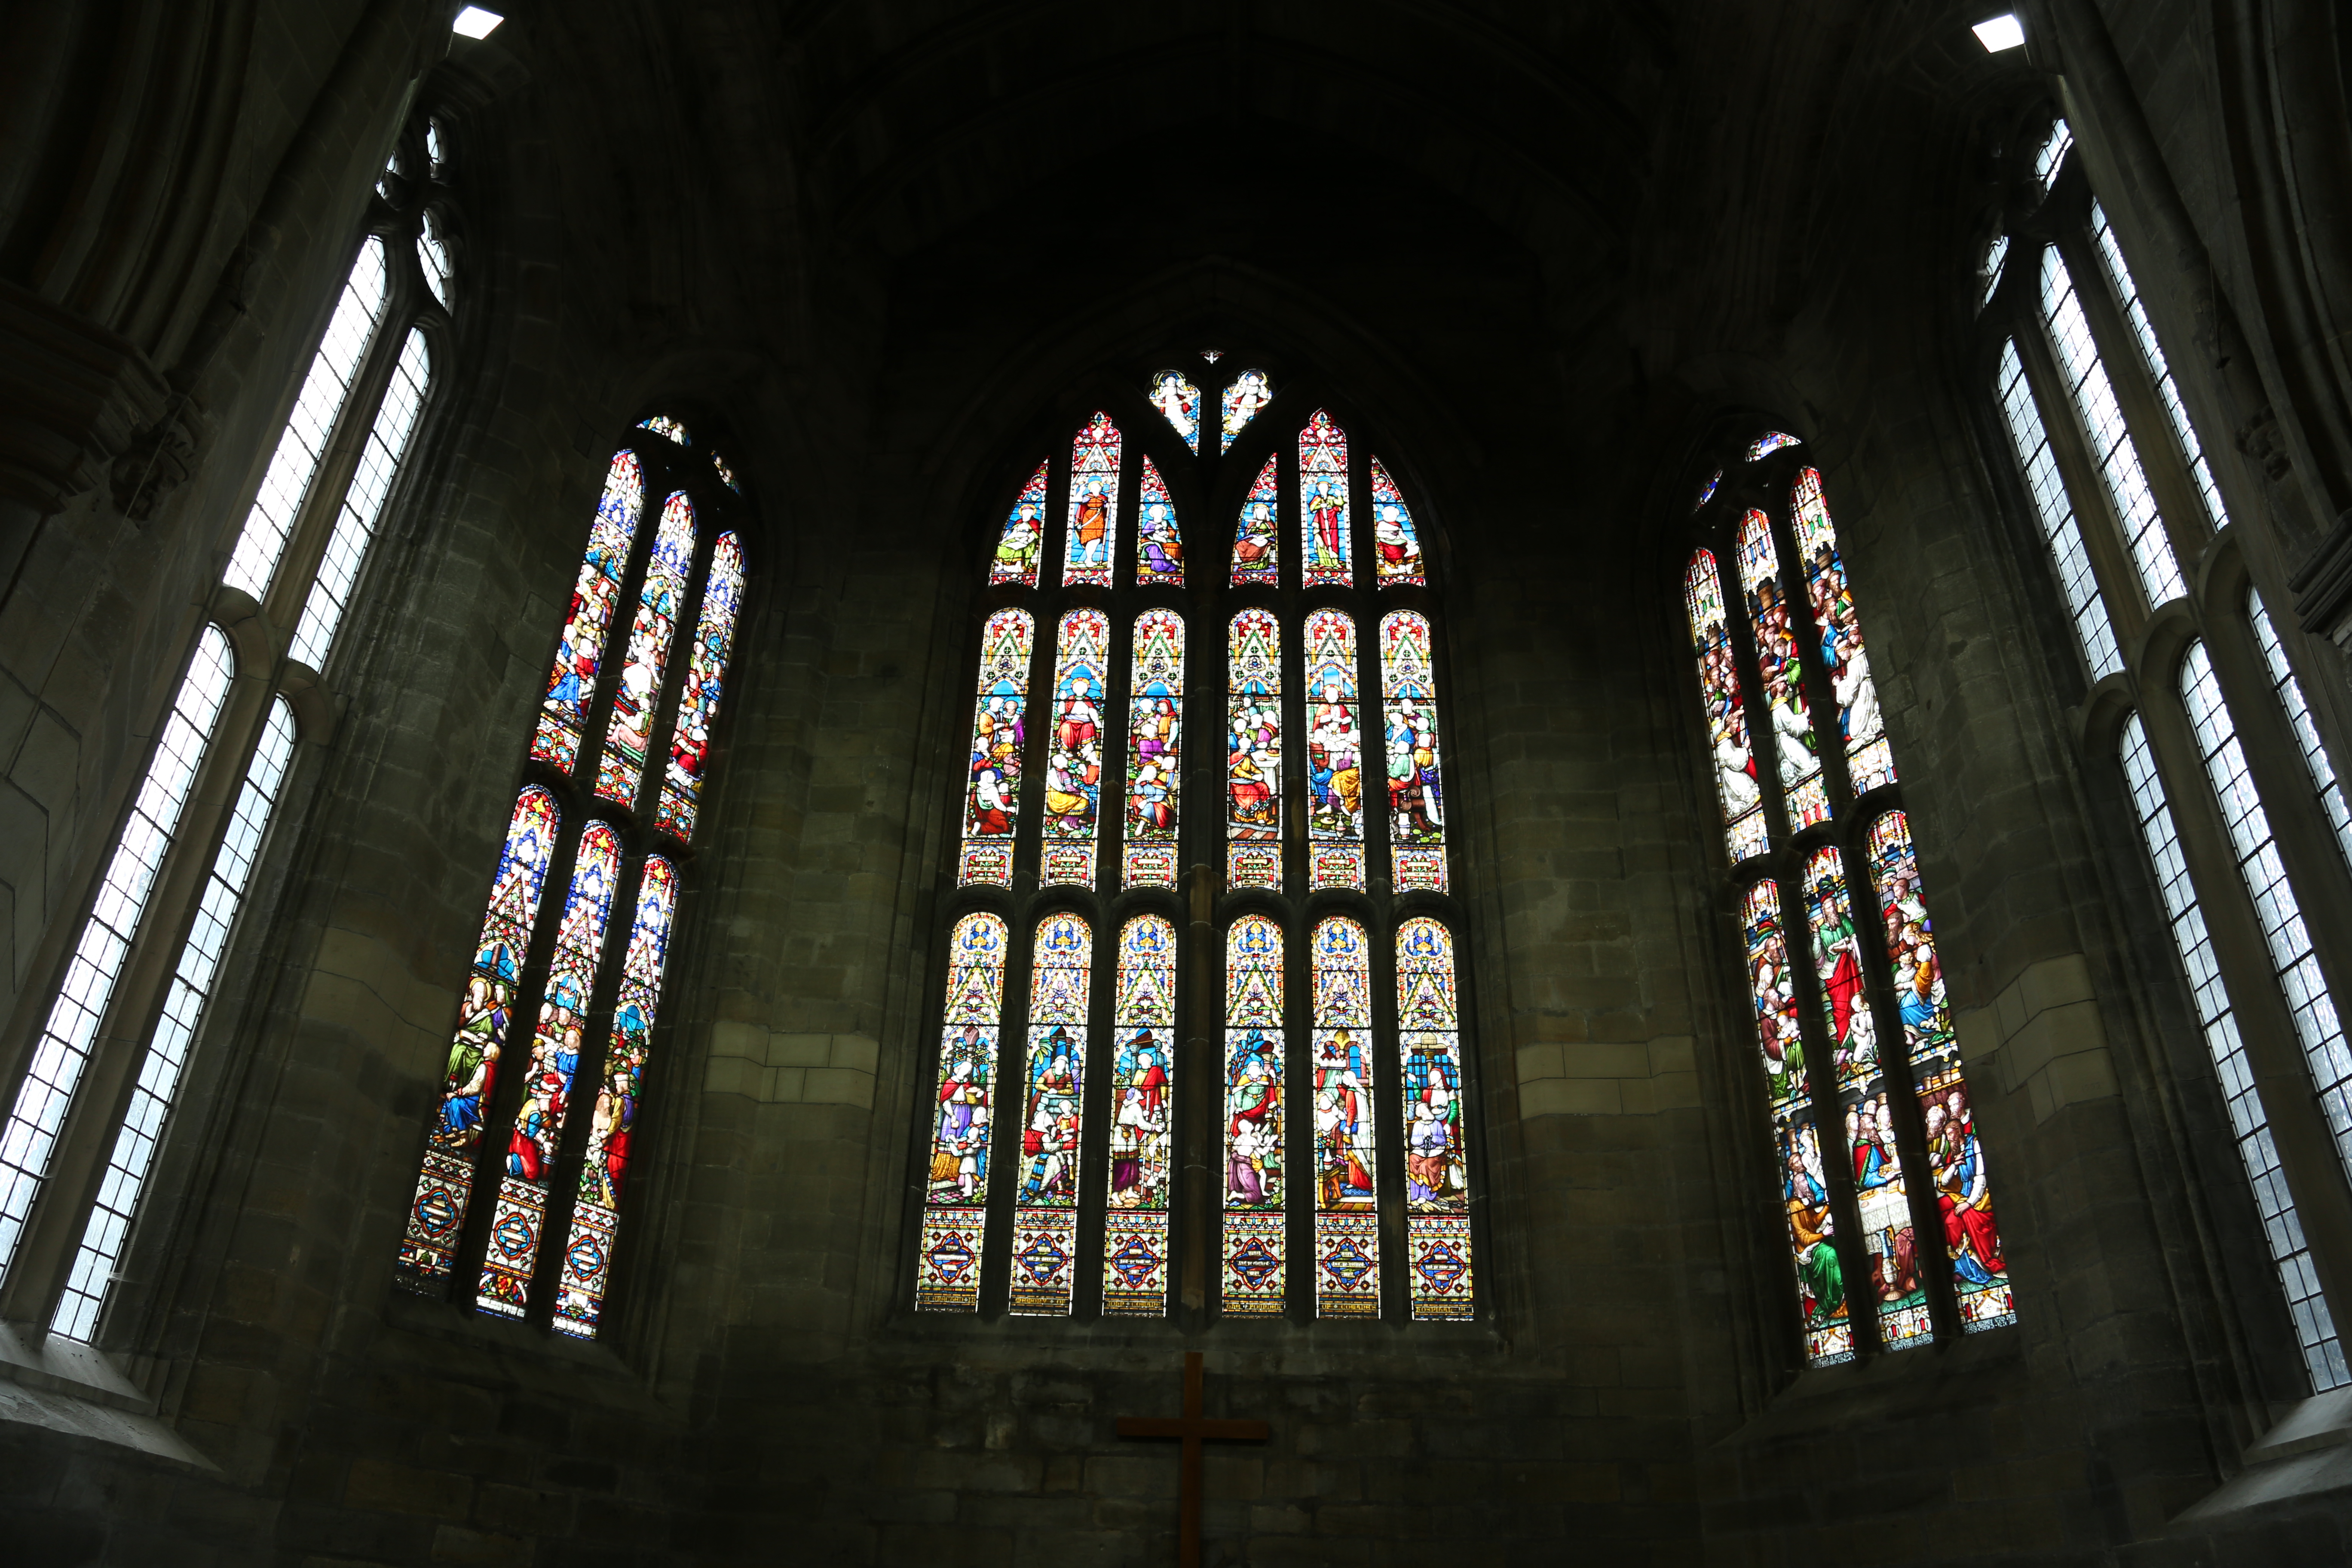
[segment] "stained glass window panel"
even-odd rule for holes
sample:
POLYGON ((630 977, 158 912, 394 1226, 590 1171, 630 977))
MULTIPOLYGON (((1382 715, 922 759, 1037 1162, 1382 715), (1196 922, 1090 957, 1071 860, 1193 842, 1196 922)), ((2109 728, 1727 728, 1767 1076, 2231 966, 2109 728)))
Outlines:
POLYGON ((1056 913, 1041 920, 1034 939, 1029 1026, 1023 1085, 1021 1165, 1014 1193, 1013 1257, 1009 1310, 1014 1315, 1067 1316, 1075 1280, 1084 1089, 1092 942, 1088 922, 1075 914, 1056 913))
POLYGON ((51 1322, 52 1331, 70 1340, 89 1342, 117 1277, 116 1269, 195 1033, 294 746, 297 727, 286 698, 274 699, 263 734, 248 764, 226 833, 214 858, 190 931, 184 941, 117 1134, 107 1169, 51 1322))
POLYGON ((1197 454, 1200 448, 1200 389, 1181 373, 1172 369, 1160 371, 1152 378, 1149 398, 1192 451, 1197 454))
POLYGON ((1774 751, 1793 829, 1826 820, 1830 813, 1815 735, 1806 702, 1799 644, 1769 521, 1761 511, 1749 510, 1738 533, 1737 552, 1741 581, 1760 664, 1760 680, 1771 728, 1774 751))
POLYGON ((1343 915, 1318 921, 1312 935, 1313 1103, 1316 1195, 1316 1300, 1319 1317, 1370 1318, 1381 1312, 1374 1101, 1376 1084, 1370 1037, 1370 977, 1369 939, 1361 924, 1343 915))
POLYGON ((1279 889, 1282 884, 1282 721, 1279 621, 1269 610, 1245 609, 1234 616, 1229 627, 1227 805, 1228 881, 1231 886, 1279 889))
POLYGON ((531 746, 531 755, 568 773, 577 761, 585 724, 594 700, 604 649, 639 524, 643 496, 642 468, 635 454, 624 449, 612 461, 572 597, 531 746))
POLYGON ((677 873, 668 859, 648 857, 642 872, 608 1037, 605 1063, 594 1101, 552 1319, 554 1329, 575 1338, 594 1338, 609 1287, 623 1186, 645 1089, 645 1076, 678 893, 677 873))
POLYGON ((1397 485, 1376 456, 1368 461, 1374 508, 1374 542, 1378 582, 1381 586, 1426 585, 1426 574, 1416 527, 1397 485))
POLYGON ((1724 474, 1723 470, 1719 469, 1713 472, 1699 489, 1692 505, 1692 510, 1696 512, 1704 508, 1714 497, 1719 489, 1724 474))
POLYGON ((1761 436, 1745 450, 1743 460, 1748 463, 1755 463, 1780 449, 1801 444, 1799 438, 1783 432, 1770 431, 1761 436))
POLYGON ((1273 396, 1266 374, 1259 370, 1242 371, 1225 388, 1222 401, 1222 437, 1220 451, 1229 450, 1245 426, 1273 396))
POLYGON ((923 1215, 918 1258, 917 1307, 919 1311, 978 1311, 979 1277, 985 1237, 993 1078, 1000 1047, 1007 930, 1001 917, 979 911, 961 918, 950 932, 940 1052, 933 1097, 923 1215))
POLYGON ((2323 1392, 2352 1383, 2352 1374, 2281 1163, 2263 1102, 2189 874, 2163 783, 2147 743, 2142 719, 2135 712, 2126 722, 2120 751, 2137 819, 2228 1108, 2235 1139, 2262 1219, 2264 1234, 2315 1391, 2323 1392))
POLYGON ((429 208, 424 215, 417 241, 417 256, 423 276, 436 300, 446 310, 453 309, 452 297, 453 269, 443 231, 443 221, 437 210, 429 208))
POLYGON ((1224 1082, 1222 1138, 1224 1169, 1221 1244, 1221 1310, 1229 1316, 1279 1316, 1283 1309, 1286 1279, 1283 979, 1283 938, 1280 927, 1269 917, 1253 914, 1235 919, 1227 935, 1224 1082))
POLYGON ((656 826, 683 841, 691 837, 729 662, 744 582, 743 560, 737 534, 725 532, 715 542, 678 701, 661 794, 656 826))
POLYGON ((1685 599, 1718 797, 1723 811, 1728 853, 1735 863, 1764 851, 1769 842, 1759 781, 1727 627, 1720 575, 1712 552, 1695 551, 1685 574, 1685 599))
POLYGON ((2062 118, 2054 121, 2034 160, 2033 167, 2037 183, 2045 194, 2052 187, 2074 142, 2069 123, 2062 118))
POLYGON ((1230 580, 1235 587, 1257 583, 1274 586, 1278 580, 1277 458, 1270 456, 1245 498, 1237 519, 1230 580))
POLYGON ((2104 598, 2091 564, 2070 497, 2058 470, 2041 409, 2027 377, 2014 339, 2004 343, 2000 362, 1998 393, 2012 439, 2093 680, 2120 672, 2122 661, 2104 598))
POLYGON ((1097 412, 1074 439, 1069 496, 1069 511, 1063 584, 1109 585, 1116 547, 1121 434, 1107 415, 1097 412))
POLYGON ((1045 820, 1041 885, 1093 886, 1102 788, 1103 702, 1107 692, 1108 619, 1099 609, 1078 609, 1064 616, 1057 635, 1052 737, 1044 791, 1045 820))
POLYGON ((505 838, 439 1088, 424 1161, 396 1262, 396 1273, 411 1282, 428 1285, 449 1275, 467 1208, 498 1072, 509 1041, 517 993, 555 842, 560 816, 551 793, 534 785, 520 795, 505 838))
POLYGON ((1986 1163, 1959 1056, 1908 820, 1899 809, 1879 817, 1869 828, 1866 846, 1915 1095, 1925 1121, 1929 1179, 1936 1192, 1963 1331, 1978 1332, 2015 1322, 2015 1310, 1987 1178, 1986 1163))
POLYGON ((412 327, 386 385, 305 602, 289 650, 291 657, 318 670, 325 666, 337 630, 429 386, 432 362, 424 330, 412 327))
POLYGON ((2352 1055, 2341 1021, 2241 743, 2203 642, 2192 644, 2180 668, 2181 690, 2248 895, 2252 898, 2322 1107, 2348 1173, 2352 1173, 2352 1055))
POLYGON ((387 258, 383 240, 371 237, 362 245, 311 362, 223 574, 225 583, 265 601, 291 529, 382 314, 386 297, 387 258))
POLYGON ((1178 834, 1181 800, 1181 753, 1185 621, 1176 611, 1154 608, 1137 616, 1132 647, 1122 878, 1124 887, 1175 888, 1179 865, 1178 834))
POLYGON ((1139 534, 1136 580, 1138 585, 1161 584, 1181 587, 1184 582, 1182 546, 1179 523, 1166 484, 1152 460, 1147 456, 1141 459, 1139 482, 1139 534))
POLYGON ((664 505, 643 576, 639 604, 613 695, 596 784, 597 795, 626 806, 635 802, 648 754, 666 669, 688 584, 696 545, 693 507, 684 492, 677 492, 664 505))
POLYGON ((1396 937, 1397 1025, 1402 1062, 1402 1120, 1405 1139, 1408 1289, 1414 1320, 1465 1320, 1473 1316, 1475 1291, 1466 1149, 1467 1101, 1462 1071, 1457 979, 1453 939, 1444 926, 1429 917, 1415 917, 1402 923, 1396 937))
POLYGON ((683 447, 689 447, 694 444, 688 429, 680 421, 667 416, 654 416, 639 422, 638 427, 649 430, 683 447))
POLYGON ((1445 840, 1445 803, 1432 627, 1424 616, 1404 609, 1385 616, 1380 625, 1384 763, 1394 889, 1444 891, 1448 885, 1445 840))
POLYGON ((101 875, 91 908, 80 927, 61 983, 36 1039, 0 1138, 0 1279, 10 1268, 36 1198, 49 1175, 49 1165, 148 900, 172 844, 236 668, 227 637, 217 626, 204 626, 101 875))
POLYGON ((1932 1322, 1872 1008, 1866 990, 1850 892, 1839 849, 1829 847, 1816 850, 1806 861, 1802 885, 1814 971, 1819 983, 1823 1034, 1830 1043, 1838 1110, 1843 1120, 1843 1152, 1851 1162, 1869 1273, 1857 1294, 1874 1306, 1883 1342, 1890 1350, 1931 1342, 1932 1322))
POLYGON ((1108 1316, 1164 1317, 1168 1311, 1170 1219, 1172 1205, 1175 1038, 1174 1001, 1177 980, 1177 937, 1173 926, 1160 915, 1143 914, 1129 920, 1121 932, 1117 969, 1114 1024, 1103 1311, 1108 1316))
POLYGON ((1895 781, 1896 774, 1881 708, 1853 595, 1817 469, 1801 469, 1791 494, 1793 532, 1807 578, 1813 629, 1820 637, 1822 666, 1829 677, 1852 787, 1857 795, 1895 781))
POLYGON ((729 489, 740 495, 741 491, 741 487, 732 468, 715 450, 710 453, 713 468, 718 476, 729 489))
POLYGON ((1011 886, 1014 832, 1017 824, 1025 729, 1025 697, 1035 624, 1025 611, 1006 608, 990 616, 983 629, 973 726, 967 763, 959 885, 1011 886))
POLYGON ((2005 234, 1995 237, 1989 247, 1982 268, 1983 284, 1981 299, 1983 303, 1989 304, 1998 291, 2004 274, 2006 258, 2011 243, 2011 237, 2005 234))
POLYGON ((992 558, 990 582, 1035 587, 1045 531, 1048 464, 1042 462, 1020 492, 1009 512, 992 558))
POLYGON ((1326 411, 1317 410, 1301 433, 1299 448, 1302 575, 1304 585, 1351 585, 1352 565, 1348 451, 1345 435, 1326 411))
POLYGON ((1364 870, 1360 710, 1353 621, 1342 612, 1326 609, 1309 613, 1304 626, 1308 801, 1309 888, 1363 889, 1364 870))
POLYGON ((1853 1338, 1846 1287, 1836 1247, 1829 1186, 1809 1093, 1796 992, 1777 884, 1764 879, 1749 888, 1742 909, 1750 986, 1787 1224, 1808 1361, 1816 1366, 1853 1360, 1853 1338))
POLYGON ((541 1242, 555 1156, 574 1093, 589 1009, 619 873, 619 842, 613 829, 600 821, 586 827, 577 846, 571 881, 555 938, 524 1078, 522 1100, 509 1135, 488 1250, 478 1287, 477 1306, 483 1312, 512 1318, 524 1316, 541 1242))
POLYGON ((2150 606, 2159 605, 2188 592, 2158 507, 2065 264, 2054 246, 2044 249, 2042 278, 2042 305, 2049 331, 2110 499, 2122 523, 2127 546, 2150 606))

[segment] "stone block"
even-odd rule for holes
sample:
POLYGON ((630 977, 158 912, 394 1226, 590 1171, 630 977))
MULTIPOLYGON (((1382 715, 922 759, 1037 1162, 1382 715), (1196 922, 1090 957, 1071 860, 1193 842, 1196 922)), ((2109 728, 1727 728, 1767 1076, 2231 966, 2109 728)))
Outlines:
POLYGON ((464 1519, 472 1504, 473 1483, 464 1476, 373 1459, 355 1459, 345 1478, 344 1500, 351 1507, 424 1515, 450 1520, 464 1519))
POLYGON ((782 1068, 824 1068, 831 1062, 831 1037, 821 1034, 795 1034, 770 1033, 765 1059, 769 1066, 782 1068))
POLYGON ((1622 1115, 1623 1108, 1618 1086, 1613 1080, 1548 1079, 1523 1087, 1519 1097, 1523 1118, 1565 1115, 1622 1115))
POLYGON ((518 1536, 476 1531, 450 1523, 437 1525, 432 1541, 432 1562, 478 1566, 482 1568, 530 1568, 535 1552, 532 1542, 518 1536))
POLYGON ((857 1106, 861 1109, 871 1109, 876 1080, 871 1073, 843 1068, 808 1068, 803 1098, 812 1102, 857 1106))

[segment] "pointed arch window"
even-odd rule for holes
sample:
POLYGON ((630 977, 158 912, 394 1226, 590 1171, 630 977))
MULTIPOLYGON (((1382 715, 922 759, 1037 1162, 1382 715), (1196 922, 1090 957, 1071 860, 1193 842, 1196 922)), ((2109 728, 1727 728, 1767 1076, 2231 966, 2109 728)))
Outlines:
POLYGON ((919 1312, 1159 1319, 1196 1310, 1219 1318, 1468 1320, 1476 1315, 1474 1068, 1465 1045, 1444 749, 1437 553, 1403 475, 1370 451, 1348 417, 1244 360, 1218 374, 1206 353, 1192 369, 1139 374, 1125 407, 1096 408, 1055 438, 1047 460, 1007 476, 1008 509, 989 510, 970 731, 954 765, 958 848, 943 914, 940 1047, 923 1090, 910 1295, 919 1312), (1218 442, 1198 441, 1204 407, 1221 410, 1218 442), (1206 581, 1187 576, 1186 547, 1213 563, 1206 581), (1200 733, 1201 692, 1224 723, 1200 733), (1180 1103, 1177 1084, 1218 1087, 1180 1103))
POLYGON ((2095 196, 2067 124, 2060 119, 2009 174, 2024 196, 1979 326, 1996 372, 1991 391, 2048 548, 2054 585, 2072 615, 2084 679, 2114 693, 2085 736, 2091 764, 2119 774, 2166 913, 2186 993, 2254 1201, 2242 1218, 2262 1230, 2274 1266, 2282 1314, 2247 1297, 2242 1322, 2288 1324, 2312 1393, 2352 1384, 2324 1286, 2351 1264, 2314 1244, 2336 1220, 2305 1233, 2302 1215, 2315 1204, 2335 1217, 2352 1212, 2352 1088, 2334 993, 2352 976, 2352 946, 2310 908, 2343 908, 2352 898, 2352 829, 2328 747, 2295 672, 2301 633, 2273 624, 2237 551, 2229 500, 2236 473, 2214 467, 2108 209, 2095 196), (2191 640, 2145 635, 2159 606, 2194 629, 2191 640))
POLYGON ((1683 585, 1706 747, 1738 895, 1749 996, 1805 1361, 1817 1367, 2014 1323, 2015 1312, 1983 1149, 1955 1041, 1931 921, 1860 613, 1824 483, 1796 437, 1772 430, 1732 452, 1695 515, 1683 585), (1744 615, 1728 616, 1719 559, 1734 559, 1744 615), (1751 733, 1748 713, 1769 717, 1751 733))
POLYGON ((0 1279, 62 1339, 97 1343, 107 1327, 181 1090, 204 1043, 212 999, 276 810, 299 764, 299 694, 342 679, 333 653, 364 578, 375 536, 434 401, 436 360, 452 353, 460 322, 452 314, 464 255, 455 239, 463 196, 424 147, 429 121, 420 113, 404 126, 288 409, 257 488, 231 535, 219 518, 194 518, 189 525, 226 534, 226 557, 138 780, 122 803, 121 826, 84 903, 47 1010, 0 1080, 9 1110, 0 1146, 0 1279))
POLYGON ((585 1339, 603 1333, 643 1157, 639 1142, 660 1059, 659 1007, 688 879, 685 853, 709 833, 707 786, 751 568, 740 482, 674 415, 644 419, 608 465, 522 761, 523 773, 460 1002, 394 1269, 396 1280, 423 1294, 446 1295, 458 1281, 476 1310, 585 1339))

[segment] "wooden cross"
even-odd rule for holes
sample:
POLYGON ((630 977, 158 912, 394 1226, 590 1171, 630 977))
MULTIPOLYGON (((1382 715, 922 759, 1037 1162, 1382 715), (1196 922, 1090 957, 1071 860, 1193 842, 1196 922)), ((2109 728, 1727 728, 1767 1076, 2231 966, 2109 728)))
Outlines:
POLYGON ((1185 1354, 1183 1413, 1180 1417, 1120 1416, 1116 1428, 1120 1437, 1179 1438, 1182 1445, 1181 1457, 1179 1568, 1200 1568, 1203 1440, 1265 1440, 1271 1435, 1267 1422, 1255 1420, 1206 1419, 1202 1418, 1202 1357, 1194 1350, 1185 1354))

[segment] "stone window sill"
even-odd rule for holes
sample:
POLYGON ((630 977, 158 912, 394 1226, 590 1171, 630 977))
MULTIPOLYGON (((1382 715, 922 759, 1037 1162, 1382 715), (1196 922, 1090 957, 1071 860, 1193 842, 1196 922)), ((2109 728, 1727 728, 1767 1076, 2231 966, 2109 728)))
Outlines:
POLYGON ((1960 1337, 1939 1344, 1883 1353, 1838 1366, 1807 1369, 1774 1396, 1759 1415, 1719 1441, 1720 1447, 1734 1447, 1918 1416, 1987 1403, 1998 1397, 1997 1385, 2023 1374, 2023 1343, 2014 1326, 1960 1337))
POLYGON ((109 1443, 211 1470, 218 1468, 157 1416, 163 1368, 153 1363, 137 1363, 75 1342, 42 1335, 20 1324, 0 1323, 0 1420, 109 1443))
POLYGON ((2245 1449, 2242 1471, 2174 1521, 2176 1527, 2246 1523, 2242 1516, 2252 1510, 2287 1505, 2352 1488, 2352 1387, 2312 1396, 2294 1405, 2263 1437, 2245 1449))

